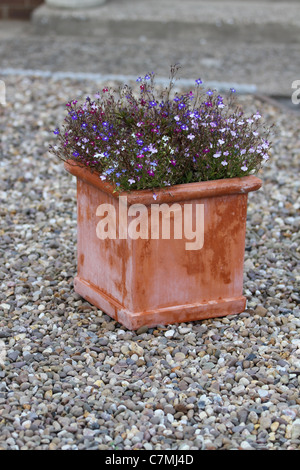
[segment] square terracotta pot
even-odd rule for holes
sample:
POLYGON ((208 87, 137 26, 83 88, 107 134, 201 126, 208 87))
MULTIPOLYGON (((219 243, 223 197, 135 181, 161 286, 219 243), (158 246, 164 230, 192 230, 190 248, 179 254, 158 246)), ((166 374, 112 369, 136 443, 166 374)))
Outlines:
MULTIPOLYGON (((120 194, 127 197, 127 209, 136 204, 143 205, 147 213, 149 237, 135 239, 128 235, 128 228, 134 217, 129 216, 125 228, 120 226, 120 196, 111 185, 101 180, 98 175, 71 162, 65 163, 66 170, 77 177, 78 238, 77 243, 78 271, 74 281, 75 291, 88 301, 125 326, 129 329, 137 329, 142 326, 185 322, 241 313, 246 308, 246 299, 243 295, 243 273, 248 192, 259 189, 263 181, 254 176, 179 185, 155 191, 156 201, 151 190, 134 191, 120 194), (195 218, 197 207, 202 209, 201 227, 195 219, 192 226, 198 230, 198 249, 186 249, 191 240, 182 229, 182 237, 176 239, 172 228, 172 211, 170 219, 171 230, 169 239, 162 239, 161 228, 158 239, 151 237, 151 212, 154 207, 165 203, 170 207, 176 203, 176 210, 184 212, 189 204, 195 218), (99 239, 99 232, 99 206, 111 208, 116 215, 116 238, 99 239)), ((175 213, 173 223, 175 227, 175 213)))

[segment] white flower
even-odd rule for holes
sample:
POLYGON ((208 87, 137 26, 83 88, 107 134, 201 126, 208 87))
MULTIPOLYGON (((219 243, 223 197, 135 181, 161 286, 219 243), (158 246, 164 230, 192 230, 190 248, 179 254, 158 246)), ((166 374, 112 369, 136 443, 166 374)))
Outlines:
POLYGON ((244 121, 242 120, 237 123, 239 125, 243 125, 244 123, 244 121))
POLYGON ((260 134, 258 132, 254 131, 251 133, 255 136, 258 136, 260 134))
POLYGON ((220 163, 224 166, 228 165, 228 162, 225 160, 220 163))
POLYGON ((254 122, 253 119, 249 118, 245 121, 248 121, 246 122, 250 124, 254 122))
POLYGON ((222 145, 226 142, 224 140, 220 139, 219 138, 218 142, 221 146, 222 145))
POLYGON ((153 195, 154 200, 158 199, 157 198, 157 196, 154 192, 153 195))
POLYGON ((131 184, 135 183, 135 180, 133 179, 128 179, 128 182, 131 184))
POLYGON ((190 134, 186 137, 190 140, 193 140, 195 137, 195 135, 191 134, 190 134))
POLYGON ((269 148, 269 144, 266 140, 261 146, 264 150, 265 149, 269 148))
POLYGON ((240 152, 241 155, 244 155, 246 153, 246 149, 242 149, 240 152))
POLYGON ((164 136, 163 135, 162 140, 166 142, 167 141, 171 138, 167 136, 164 136))
POLYGON ((148 147, 149 150, 152 154, 157 153, 157 149, 154 147, 152 143, 150 143, 150 145, 148 147))
POLYGON ((232 136, 236 136, 236 132, 231 130, 232 131, 230 131, 232 136))
POLYGON ((262 157, 266 162, 269 158, 268 154, 263 154, 262 157))
POLYGON ((106 178, 106 176, 104 175, 100 175, 100 178, 103 182, 106 178))
POLYGON ((241 169, 241 170, 245 172, 246 170, 247 172, 248 167, 244 164, 243 168, 242 166, 241 169))
POLYGON ((257 113, 254 115, 253 116, 254 119, 257 120, 261 118, 261 116, 257 110, 257 113))
POLYGON ((214 154, 213 157, 215 158, 219 158, 221 156, 221 152, 218 152, 214 154))
POLYGON ((180 119, 180 117, 178 115, 173 118, 177 121, 181 120, 180 119))
POLYGON ((102 153, 96 153, 95 155, 94 153, 94 158, 98 159, 99 158, 103 158, 104 156, 104 154, 102 153))

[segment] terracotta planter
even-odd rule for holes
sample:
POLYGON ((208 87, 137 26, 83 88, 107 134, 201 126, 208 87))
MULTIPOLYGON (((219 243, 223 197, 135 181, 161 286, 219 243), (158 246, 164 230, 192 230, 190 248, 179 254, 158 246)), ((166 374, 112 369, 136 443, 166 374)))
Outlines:
MULTIPOLYGON (((248 191, 258 190, 263 182, 254 176, 179 185, 156 191, 156 201, 151 190, 136 191, 121 194, 127 197, 127 209, 136 204, 141 204, 146 207, 149 228, 148 237, 135 239, 125 234, 134 217, 128 216, 124 232, 124 224, 120 226, 120 198, 111 185, 100 180, 99 175, 70 162, 65 164, 66 170, 77 177, 78 235, 77 247, 78 265, 78 272, 74 282, 75 291, 88 301, 125 326, 129 329, 136 329, 144 325, 153 326, 160 324, 186 322, 240 313, 245 310, 246 300, 243 295, 243 272, 248 191), (188 249, 186 244, 192 240, 182 229, 182 237, 176 239, 171 230, 169 239, 162 239, 161 232, 158 239, 151 237, 151 209, 164 203, 170 207, 174 204, 178 213, 189 205, 196 218, 197 208, 202 207, 202 224, 200 228, 203 232, 198 241, 198 249, 188 249), (101 219, 98 207, 106 203, 115 210, 117 238, 99 239, 98 223, 101 219)), ((175 225, 175 210, 173 224, 175 225)))

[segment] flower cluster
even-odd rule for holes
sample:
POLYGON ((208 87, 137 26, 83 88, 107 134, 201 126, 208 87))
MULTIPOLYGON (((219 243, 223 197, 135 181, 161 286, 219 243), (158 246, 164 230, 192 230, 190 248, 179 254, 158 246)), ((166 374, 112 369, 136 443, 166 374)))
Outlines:
POLYGON ((231 89, 227 102, 214 90, 204 90, 201 79, 195 80, 195 90, 180 94, 174 92, 174 80, 179 67, 172 65, 169 86, 165 89, 158 91, 155 86, 153 73, 137 79, 137 92, 125 85, 116 91, 105 88, 92 98, 88 97, 84 103, 80 104, 75 100, 67 103, 67 113, 62 131, 58 128, 53 131, 59 140, 59 144, 50 148, 62 160, 73 160, 99 173, 101 179, 109 181, 121 190, 141 189, 162 187, 185 183, 220 179, 244 176, 256 172, 268 158, 270 143, 268 139, 270 131, 263 128, 260 122, 261 116, 258 112, 246 118, 234 100, 235 89, 231 89))

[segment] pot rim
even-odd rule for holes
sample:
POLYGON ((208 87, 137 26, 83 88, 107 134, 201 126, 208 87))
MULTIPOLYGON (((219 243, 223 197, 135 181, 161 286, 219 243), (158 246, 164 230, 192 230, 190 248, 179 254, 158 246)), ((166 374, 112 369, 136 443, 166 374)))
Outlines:
POLYGON ((115 186, 100 179, 100 174, 77 164, 72 159, 64 162, 65 169, 71 174, 91 185, 109 194, 113 197, 117 199, 121 196, 127 196, 127 205, 140 204, 149 205, 157 203, 183 201, 196 199, 236 194, 245 194, 252 191, 258 190, 262 185, 262 180, 254 175, 249 175, 241 177, 214 180, 181 184, 168 187, 139 190, 116 192, 115 186), (152 197, 155 193, 156 198, 152 197))

